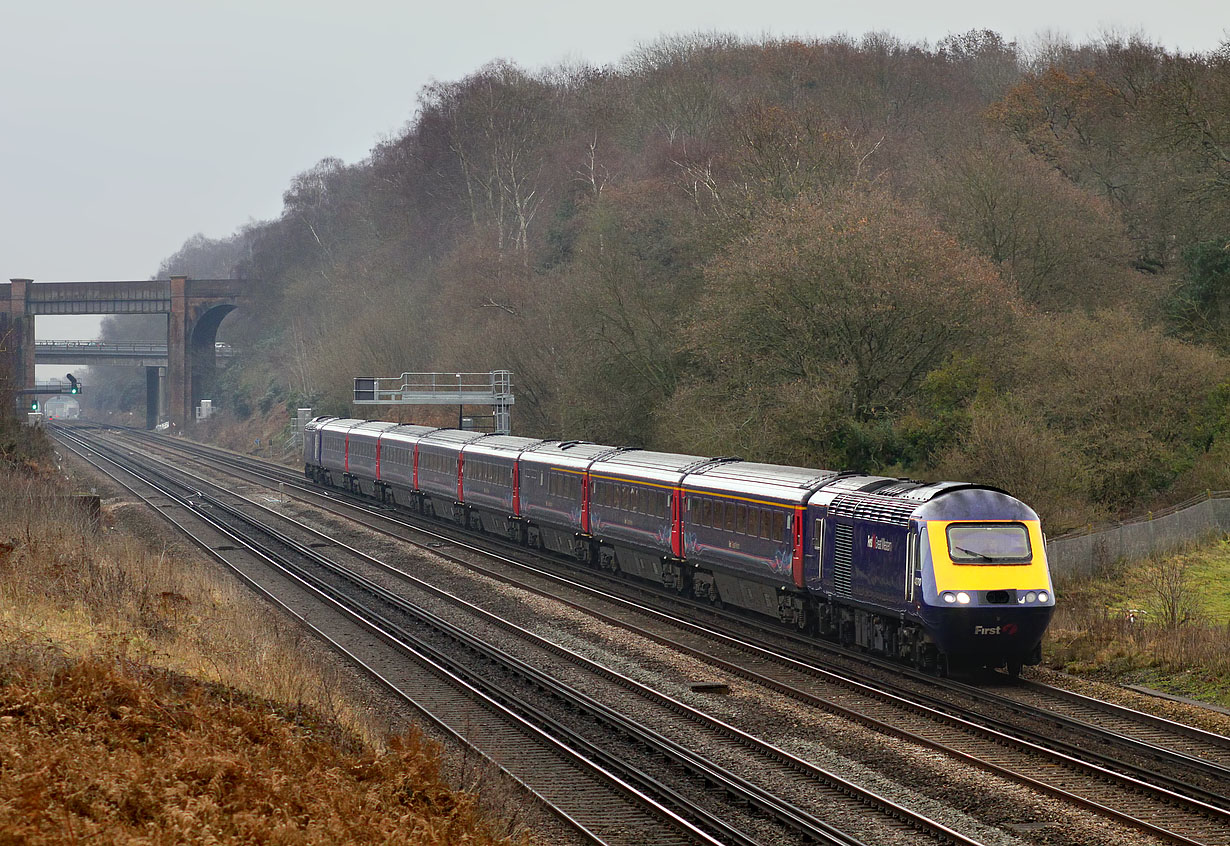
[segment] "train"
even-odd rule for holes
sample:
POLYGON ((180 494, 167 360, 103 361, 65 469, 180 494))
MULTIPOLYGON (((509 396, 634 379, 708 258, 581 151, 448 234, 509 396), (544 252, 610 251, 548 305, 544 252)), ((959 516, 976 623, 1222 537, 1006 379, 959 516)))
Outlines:
POLYGON ((80 403, 75 397, 57 395, 46 398, 43 403, 43 410, 48 419, 76 420, 80 418, 80 403))
POLYGON ((452 524, 468 532, 493 536, 591 568, 642 580, 677 594, 773 620, 795 630, 908 663, 924 671, 940 673, 1005 669, 1013 677, 1041 660, 1041 641, 1056 605, 1039 516, 1023 502, 992 486, 955 482, 932 482, 604 445, 578 440, 545 440, 420 425, 319 416, 306 424, 303 435, 304 472, 309 481, 452 524))

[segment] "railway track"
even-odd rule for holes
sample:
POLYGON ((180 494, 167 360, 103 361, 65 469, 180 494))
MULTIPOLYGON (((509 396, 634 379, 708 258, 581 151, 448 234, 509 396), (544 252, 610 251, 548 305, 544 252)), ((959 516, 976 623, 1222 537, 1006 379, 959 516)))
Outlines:
MULTIPOLYGON (((459 625, 406 599, 337 559, 339 553, 388 571, 388 566, 250 501, 216 490, 205 479, 184 477, 184 470, 137 462, 142 483, 155 488, 151 503, 165 510, 170 502, 202 519, 234 541, 234 548, 252 551, 329 604, 361 622, 386 643, 434 667, 435 671, 516 715, 620 780, 621 786, 652 797, 653 806, 684 835, 706 842, 739 843, 775 842, 856 843, 860 841, 782 797, 782 776, 795 781, 794 793, 825 809, 828 815, 855 822, 858 831, 875 833, 875 842, 913 842, 920 831, 940 842, 971 844, 977 842, 653 690, 623 674, 613 672, 402 572, 397 576, 467 612, 467 623, 459 625), (728 748, 719 754, 740 763, 740 773, 664 735, 660 726, 668 721, 658 714, 653 730, 594 697, 594 675, 704 729, 712 738, 722 737, 728 748), (537 668, 540 661, 528 661, 471 634, 474 617, 587 671, 586 693, 537 668), (750 757, 777 771, 775 791, 756 785, 748 773, 750 757), (727 822, 732 804, 741 826, 727 822), (690 780, 700 786, 689 791, 677 786, 690 780), (274 523, 289 523, 299 538, 274 523), (760 828, 758 837, 745 833, 760 828)), ((116 464, 132 464, 132 457, 102 445, 77 443, 78 454, 116 464)))
MULTIPOLYGON (((634 614, 660 620, 652 629, 642 624, 641 632, 678 651, 705 656, 728 671, 774 687, 801 701, 933 748, 985 770, 995 772, 1173 842, 1228 843, 1230 838, 1225 791, 1225 738, 1123 709, 1112 711, 1116 725, 1108 727, 1107 703, 1071 701, 1074 715, 1046 705, 1061 696, 1050 688, 1015 688, 1001 693, 925 677, 922 682, 945 691, 944 695, 910 702, 877 680, 845 678, 813 664, 815 642, 798 642, 784 650, 785 634, 776 630, 773 642, 725 639, 721 650, 715 649, 715 633, 700 625, 680 636, 680 623, 659 610, 640 608, 634 614), (968 707, 963 714, 953 714, 952 697, 976 700, 980 707, 1022 717, 1035 725, 1029 731, 1004 719, 992 720, 968 707), (1021 734, 1053 734, 1058 731, 1085 739, 1080 746, 1054 740, 1045 744, 1021 738, 1021 734), (1115 748, 1114 755, 1093 754, 1081 747, 1115 748), (1152 773, 1160 761, 1179 776, 1152 773)), ((309 489, 289 471, 196 445, 163 443, 165 447, 186 448, 215 464, 221 460, 264 484, 294 485, 296 495, 315 499, 353 519, 352 508, 309 489)), ((388 515, 372 515, 369 508, 362 519, 384 531, 408 532, 401 520, 390 530, 388 515)), ((461 546, 470 540, 451 538, 426 542, 461 546)), ((534 576, 558 580, 547 591, 558 595, 559 575, 534 576)), ((582 594, 593 589, 573 583, 569 588, 582 594)), ((929 697, 911 690, 911 700, 929 697)), ((900 677, 904 670, 894 666, 890 671, 900 677)))

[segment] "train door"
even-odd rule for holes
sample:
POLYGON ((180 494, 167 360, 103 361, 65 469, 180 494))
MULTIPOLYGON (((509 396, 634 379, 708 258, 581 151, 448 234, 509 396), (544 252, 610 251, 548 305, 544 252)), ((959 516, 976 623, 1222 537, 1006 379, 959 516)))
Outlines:
POLYGON ((827 522, 824 508, 809 508, 802 512, 804 535, 804 583, 814 592, 822 589, 821 581, 825 551, 825 535, 827 522))
POLYGON ((918 594, 922 588, 921 554, 919 550, 919 541, 920 527, 912 521, 907 530, 907 546, 905 566, 906 583, 905 588, 905 598, 908 603, 914 603, 918 594))

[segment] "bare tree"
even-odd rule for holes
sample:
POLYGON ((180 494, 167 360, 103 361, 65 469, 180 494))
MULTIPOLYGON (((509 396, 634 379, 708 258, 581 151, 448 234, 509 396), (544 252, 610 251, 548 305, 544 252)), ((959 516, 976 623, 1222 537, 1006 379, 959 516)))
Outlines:
POLYGON ((1184 558, 1177 555, 1151 557, 1140 573, 1157 604, 1159 622, 1166 628, 1176 628, 1190 621, 1198 610, 1196 598, 1184 558))

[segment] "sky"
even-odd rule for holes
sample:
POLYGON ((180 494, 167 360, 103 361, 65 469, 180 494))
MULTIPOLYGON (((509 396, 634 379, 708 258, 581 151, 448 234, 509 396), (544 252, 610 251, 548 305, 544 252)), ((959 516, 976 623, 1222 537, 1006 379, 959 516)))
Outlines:
MULTIPOLYGON (((250 221, 275 218, 289 180, 326 156, 356 163, 381 139, 399 132, 414 116, 418 92, 433 80, 454 81, 499 57, 533 70, 565 61, 607 65, 665 34, 719 31, 750 37, 825 37, 886 31, 906 41, 934 43, 948 34, 986 28, 1024 44, 1049 31, 1080 42, 1108 33, 1138 33, 1171 50, 1208 53, 1230 38, 1230 17, 1221 3, 1186 1, 1102 0, 993 3, 951 0, 858 2, 823 0, 623 0, 616 3, 381 0, 0 0, 0 279, 24 277, 42 281, 145 279, 194 233, 223 238, 250 221)), ((35 329, 39 338, 94 336, 97 318, 41 318, 35 329)))

